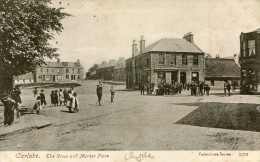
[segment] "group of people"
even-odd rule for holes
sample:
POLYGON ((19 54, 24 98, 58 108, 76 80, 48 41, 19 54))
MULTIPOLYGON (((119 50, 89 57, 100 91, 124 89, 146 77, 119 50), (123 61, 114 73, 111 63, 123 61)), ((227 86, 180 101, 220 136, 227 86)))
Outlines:
POLYGON ((194 96, 203 96, 205 93, 208 97, 209 96, 210 88, 210 86, 206 83, 202 81, 194 81, 190 84, 188 84, 188 86, 191 91, 191 95, 194 96))
POLYGON ((191 90, 191 95, 194 96, 198 96, 206 94, 208 96, 209 96, 210 86, 204 82, 200 81, 194 81, 191 83, 187 83, 175 82, 171 84, 169 83, 163 82, 157 86, 156 88, 154 84, 152 84, 145 86, 144 82, 142 81, 140 85, 141 95, 144 95, 145 87, 147 88, 147 94, 164 95, 172 95, 181 94, 183 90, 184 91, 187 90, 191 90))
MULTIPOLYGON (((79 102, 77 93, 75 92, 73 87, 71 87, 68 91, 65 89, 60 88, 58 92, 58 90, 52 90, 50 95, 51 103, 52 106, 67 106, 67 107, 69 110, 69 112, 73 112, 75 113, 79 111, 79 102)), ((34 94, 34 96, 37 96, 36 101, 34 106, 34 110, 36 110, 37 115, 42 108, 42 106, 46 106, 47 104, 46 99, 43 88, 38 96, 34 94)), ((34 92, 36 91, 38 90, 34 90, 34 92)), ((35 89, 37 89, 36 87, 35 89)))

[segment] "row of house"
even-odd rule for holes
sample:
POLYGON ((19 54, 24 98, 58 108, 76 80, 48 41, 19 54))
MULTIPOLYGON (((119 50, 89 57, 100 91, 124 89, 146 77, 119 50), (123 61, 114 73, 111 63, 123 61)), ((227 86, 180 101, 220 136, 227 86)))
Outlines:
POLYGON ((118 60, 114 60, 114 59, 109 60, 109 62, 104 61, 100 64, 98 64, 98 66, 94 75, 96 75, 97 78, 103 80, 117 81, 121 82, 125 82, 126 77, 125 70, 125 61, 124 57, 120 57, 118 60))
POLYGON ((40 67, 36 68, 34 72, 32 73, 27 73, 27 74, 15 77, 14 82, 15 80, 15 84, 19 84, 36 83, 56 82, 67 82, 83 80, 85 75, 83 66, 81 64, 79 59, 75 62, 61 62, 60 59, 57 59, 57 62, 47 62, 43 65, 40 67))

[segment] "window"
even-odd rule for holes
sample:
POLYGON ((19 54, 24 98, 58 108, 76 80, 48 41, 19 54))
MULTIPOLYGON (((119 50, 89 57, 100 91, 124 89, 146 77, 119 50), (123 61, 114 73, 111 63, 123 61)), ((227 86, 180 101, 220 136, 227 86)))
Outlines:
POLYGON ((69 75, 66 75, 66 79, 69 79, 69 75))
POLYGON ((78 75, 78 78, 76 79, 80 80, 81 79, 81 75, 78 75))
POLYGON ((255 40, 249 40, 248 42, 249 56, 254 55, 255 55, 255 40))
POLYGON ((193 65, 198 65, 198 55, 197 54, 193 54, 193 65))
POLYGON ((188 65, 187 64, 187 55, 186 54, 182 54, 182 64, 188 65))
POLYGON ((72 69, 73 74, 75 71, 75 69, 72 69))
POLYGON ((176 65, 176 54, 170 54, 168 55, 169 65, 176 65))
POLYGON ((60 70, 61 69, 57 69, 58 74, 60 70))
POLYGON ((52 69, 52 74, 54 71, 54 69, 52 69))
POLYGON ((43 68, 40 68, 40 72, 43 72, 43 68))
POLYGON ((165 63, 164 54, 159 54, 159 63, 160 65, 164 65, 165 63))
POLYGON ((69 73, 69 69, 67 67, 66 72, 67 73, 69 73))
POLYGON ((78 73, 81 73, 81 69, 78 69, 78 73))
POLYGON ((149 54, 148 56, 147 54, 146 59, 146 65, 149 66, 150 64, 149 54))
POLYGON ((49 70, 47 67, 47 72, 48 74, 49 70))
POLYGON ((245 52, 246 46, 245 42, 243 42, 243 43, 242 56, 245 57, 246 55, 246 50, 245 52))

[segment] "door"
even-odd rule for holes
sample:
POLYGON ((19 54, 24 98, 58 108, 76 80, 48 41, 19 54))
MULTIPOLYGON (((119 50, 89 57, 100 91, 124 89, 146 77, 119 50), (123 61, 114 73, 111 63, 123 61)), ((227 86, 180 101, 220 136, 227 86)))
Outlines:
POLYGON ((175 72, 171 72, 171 83, 173 84, 178 81, 178 71, 173 71, 175 72))
POLYGON ((186 72, 180 72, 180 81, 182 84, 186 83, 186 72))
POLYGON ((57 81, 55 79, 55 75, 53 75, 53 81, 57 81))

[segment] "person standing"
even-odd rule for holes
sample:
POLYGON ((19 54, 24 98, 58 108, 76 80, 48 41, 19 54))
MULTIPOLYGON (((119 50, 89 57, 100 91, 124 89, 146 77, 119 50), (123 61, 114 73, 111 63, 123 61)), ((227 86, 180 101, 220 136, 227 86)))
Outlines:
POLYGON ((4 126, 9 126, 7 125, 11 126, 14 121, 14 111, 16 104, 16 103, 13 99, 12 100, 10 96, 6 96, 2 98, 1 101, 4 105, 4 126))
POLYGON ((145 87, 144 89, 144 84, 142 80, 140 87, 141 93, 141 95, 144 95, 144 91, 145 87))
POLYGON ((231 85, 230 82, 227 82, 226 88, 228 92, 228 96, 230 96, 231 85))
POLYGON ((60 105, 61 107, 64 103, 64 94, 61 88, 59 94, 59 99, 60 105))
POLYGON ((111 94, 111 102, 113 102, 115 91, 113 88, 113 87, 112 85, 110 90, 111 94))
POLYGON ((44 90, 42 89, 40 93, 41 103, 42 107, 44 104, 46 106, 47 105, 45 97, 44 90))
POLYGON ((37 96, 36 101, 33 108, 36 112, 36 114, 40 114, 39 113, 42 108, 41 107, 41 97, 39 96, 37 96))
POLYGON ((65 88, 63 92, 64 96, 64 106, 68 105, 67 104, 67 98, 68 94, 66 89, 65 88))
POLYGON ((34 92, 34 97, 37 96, 38 92, 37 87, 34 87, 33 94, 34 92))
POLYGON ((79 111, 79 103, 78 96, 76 92, 75 91, 72 95, 71 100, 71 108, 73 108, 73 112, 76 113, 79 111))
POLYGON ((69 110, 69 112, 73 112, 71 111, 72 107, 72 97, 73 97, 71 93, 71 90, 68 90, 67 97, 67 107, 69 110))
POLYGON ((225 81, 224 84, 224 94, 226 97, 227 85, 227 81, 225 81))
POLYGON ((209 96, 210 86, 207 84, 205 84, 204 89, 206 93, 207 96, 209 96))
POLYGON ((98 102, 99 106, 101 106, 102 92, 102 84, 99 80, 99 84, 97 85, 97 89, 96 90, 98 98, 98 102))
POLYGON ((51 99, 51 105, 54 106, 55 104, 55 96, 54 91, 51 91, 50 97, 51 99))
POLYGON ((12 92, 11 93, 11 97, 15 102, 16 103, 15 108, 17 114, 17 118, 21 117, 20 116, 20 111, 22 100, 21 102, 21 98, 20 94, 21 96, 21 91, 19 86, 16 86, 12 92))

